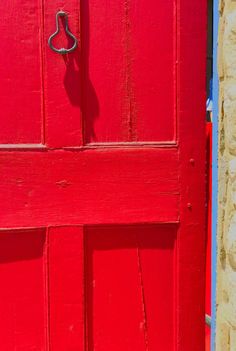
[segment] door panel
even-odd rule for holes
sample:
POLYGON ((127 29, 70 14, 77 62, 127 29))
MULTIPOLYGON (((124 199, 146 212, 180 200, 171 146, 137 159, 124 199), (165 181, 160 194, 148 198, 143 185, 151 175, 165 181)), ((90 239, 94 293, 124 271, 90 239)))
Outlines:
POLYGON ((84 140, 86 144, 92 142, 120 142, 128 140, 128 124, 127 117, 129 112, 127 91, 126 86, 126 70, 125 37, 126 33, 125 12, 125 2, 121 1, 114 1, 109 3, 104 0, 100 1, 94 0, 81 0, 81 52, 83 79, 82 87, 83 95, 83 106, 84 140))
POLYGON ((1 108, 0 119, 0 144, 22 144, 41 143, 41 139, 43 119, 43 103, 42 96, 43 92, 42 87, 43 83, 42 70, 41 33, 42 31, 42 7, 39 1, 25 0, 14 0, 6 3, 0 2, 0 10, 2 17, 0 26, 1 36, 0 65, 0 75, 1 79, 0 90, 0 104, 1 108))
POLYGON ((85 228, 85 263, 87 334, 88 350, 125 350, 156 350, 158 344, 158 350, 173 350, 175 318, 175 303, 176 293, 174 283, 174 279, 176 272, 175 250, 176 236, 176 226, 164 226, 140 226, 117 226, 85 228))
MULTIPOLYGON (((2 22, 2 44, 4 49, 0 57, 2 84, 0 89, 1 95, 2 117, 0 121, 0 144, 38 144, 46 142, 48 146, 80 146, 84 135, 84 143, 141 141, 170 142, 175 139, 175 48, 174 1, 166 1, 156 13, 154 4, 143 1, 127 3, 118 2, 109 5, 95 0, 81 1, 80 21, 77 2, 71 0, 65 8, 70 14, 70 29, 77 37, 80 30, 79 49, 66 58, 51 52, 44 41, 55 31, 55 13, 60 7, 60 3, 29 3, 25 0, 16 0, 1 12, 13 15, 2 22), (14 14, 15 8, 19 9, 16 17, 14 14), (11 95, 11 102, 7 99, 11 95), (9 22, 10 17, 14 23, 9 22), (82 119, 84 127, 82 132, 82 119)), ((66 39, 60 42, 55 39, 54 44, 69 46, 66 39)), ((63 28, 63 23, 60 24, 61 33, 63 28)))
POLYGON ((0 231, 0 277, 1 281, 0 298, 0 320, 1 330, 0 334, 1 350, 5 351, 14 350, 28 351, 33 350, 48 350, 48 344, 51 350, 82 350, 84 343, 84 317, 83 306, 84 302, 83 265, 84 258, 83 247, 83 232, 82 227, 55 227, 57 228, 0 231))
POLYGON ((138 1, 130 1, 130 8, 129 12, 130 20, 130 38, 128 38, 130 49, 130 117, 133 135, 132 140, 138 141, 159 142, 174 142, 176 130, 176 44, 177 37, 176 28, 176 0, 156 1, 158 0, 140 0, 138 1))
POLYGON ((175 49, 176 43, 175 12, 175 0, 162 1, 159 7, 156 1, 116 1, 112 2, 93 0, 87 1, 81 0, 82 9, 81 14, 82 45, 81 50, 83 61, 86 65, 82 88, 84 96, 84 108, 83 112, 85 143, 108 142, 129 142, 139 141, 170 142, 174 140, 176 114, 175 109, 175 68, 176 54, 175 49))
POLYGON ((45 243, 46 236, 44 229, 36 229, 32 230, 0 231, 0 279, 1 283, 0 296, 0 340, 2 351, 17 350, 46 350, 47 317, 47 273, 45 243))

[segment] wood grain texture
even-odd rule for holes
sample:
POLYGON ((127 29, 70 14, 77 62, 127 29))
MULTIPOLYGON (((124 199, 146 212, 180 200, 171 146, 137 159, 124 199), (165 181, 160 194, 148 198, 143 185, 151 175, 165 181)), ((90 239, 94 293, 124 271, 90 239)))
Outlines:
POLYGON ((47 350, 47 314, 48 310, 47 301, 46 283, 47 279, 46 272, 46 254, 45 247, 46 239, 45 230, 36 228, 31 230, 9 231, 0 231, 0 278, 1 282, 0 297, 0 331, 1 351, 18 350, 47 350))
POLYGON ((63 227, 49 228, 48 235, 48 255, 49 277, 49 306, 50 325, 49 329, 50 333, 50 350, 54 351, 77 350, 84 350, 84 327, 85 323, 84 318, 84 258, 83 231, 83 227, 63 227))
MULTIPOLYGON (((19 56, 21 38, 26 53, 22 60, 22 71, 13 65, 13 54, 8 51, 9 61, 0 53, 0 62, 7 62, 5 69, 0 68, 5 86, 0 88, 3 111, 8 118, 0 117, 0 144, 15 144, 0 151, 0 224, 5 242, 0 250, 0 276, 5 283, 0 308, 7 317, 3 332, 6 351, 17 347, 28 351, 30 347, 46 351, 50 346, 52 351, 69 349, 132 350, 202 351, 204 347, 205 176, 205 71, 206 1, 168 0, 164 2, 158 1, 129 0, 108 2, 104 0, 72 0, 38 3, 16 0, 6 7, 8 13, 21 6, 28 31, 24 30, 20 20, 16 17, 19 30, 13 44, 19 56), (79 39, 79 47, 73 54, 63 57, 52 52, 47 45, 47 38, 55 31, 55 14, 60 8, 68 12, 70 29, 79 39), (3 299, 9 302, 8 293, 19 310, 15 315, 3 299), (16 236, 15 228, 23 228, 23 235, 16 236), (30 325, 30 310, 37 316, 30 325), (24 234, 25 228, 33 228, 30 236, 24 234), (13 278, 16 287, 23 286, 19 293, 14 291, 13 278), (23 316, 23 308, 27 303, 29 308, 23 316), (17 151, 17 143, 24 147, 17 151), (11 252, 11 239, 15 248, 11 252), (86 326, 85 340, 82 334, 86 326), (29 105, 22 103, 27 98, 29 105), (20 331, 16 336, 12 330, 20 331), (27 301, 19 302, 25 296, 27 301)), ((70 44, 60 23, 61 32, 54 44, 65 46, 70 44)), ((3 35, 4 48, 8 45, 9 32, 3 35)), ((4 17, 2 28, 10 27, 4 17)))
POLYGON ((175 1, 169 0, 159 4, 155 1, 135 0, 107 2, 106 0, 90 0, 89 2, 81 0, 81 55, 83 62, 83 81, 82 85, 83 97, 83 114, 85 143, 110 142, 152 141, 157 142, 173 141, 175 137, 175 124, 176 114, 175 108, 176 90, 175 83, 176 79, 175 74, 176 57, 175 46, 176 31, 175 22, 175 1))
POLYGON ((42 98, 42 64, 41 60, 42 56, 40 51, 41 43, 40 29, 41 21, 41 7, 39 1, 14 0, 6 3, 1 2, 0 7, 0 11, 2 15, 0 26, 1 38, 0 65, 0 75, 1 79, 0 90, 0 103, 1 107, 0 120, 0 144, 37 143, 41 143, 41 137, 43 121, 42 98))
POLYGON ((175 12, 176 4, 176 0, 167 0, 163 1, 151 0, 140 0, 138 1, 128 1, 129 5, 130 27, 130 53, 130 103, 131 109, 130 114, 132 133, 132 140, 162 142, 173 141, 176 137, 176 30, 176 16, 175 12))
MULTIPOLYGON (((3 48, 0 58, 2 83, 0 90, 1 94, 2 118, 0 122, 0 144, 45 144, 49 147, 75 146, 99 142, 129 142, 138 141, 169 142, 175 140, 175 36, 174 1, 166 1, 157 11, 155 2, 147 4, 144 0, 108 3, 104 0, 81 1, 80 8, 76 0, 49 2, 30 2, 25 0, 15 1, 1 12, 12 14, 18 7, 17 16, 5 16, 1 23, 3 48), (55 30, 55 14, 61 8, 68 13, 70 30, 78 39, 78 49, 70 55, 59 55, 50 50, 47 43, 48 38, 55 30), (11 47, 7 38, 11 38, 11 47), (17 26, 22 29, 14 31, 17 26), (11 95, 11 103, 7 100, 11 95)), ((71 42, 65 34, 63 21, 60 21, 60 34, 52 41, 56 47, 69 47, 71 42)))
POLYGON ((54 151, 44 152, 0 152, 1 173, 0 177, 1 187, 1 199, 0 210, 2 214, 0 218, 0 227, 44 226, 70 224, 121 223, 148 222, 176 222, 179 218, 178 209, 179 197, 177 159, 177 149, 171 149, 167 150, 151 149, 138 150, 133 149, 89 150, 79 152, 54 151))
MULTIPOLYGON (((77 146, 82 144, 82 131, 81 108, 81 71, 79 54, 81 41, 79 35, 80 18, 79 13, 79 4, 78 0, 58 1, 45 1, 44 10, 44 40, 43 53, 45 58, 44 71, 45 99, 44 97, 45 111, 45 144, 49 147, 77 146), (58 10, 64 10, 68 15, 69 27, 71 32, 75 35, 78 40, 78 47, 74 52, 69 55, 60 55, 52 51, 49 47, 47 43, 49 36, 56 30, 55 16, 58 10)), ((65 34, 64 27, 65 23, 60 20, 60 33, 53 41, 54 45, 58 47, 71 47, 71 41, 65 34)))
POLYGON ((177 306, 178 310, 177 319, 177 351, 188 350, 200 351, 204 350, 204 335, 205 325, 204 321, 205 285, 205 253, 206 231, 206 198, 205 194, 206 186, 206 166, 205 159, 206 155, 205 134, 205 107, 206 95, 205 91, 206 47, 206 1, 190 2, 186 0, 180 0, 178 4, 177 13, 180 22, 178 36, 178 112, 180 171, 181 200, 180 213, 181 223, 178 235, 177 251, 178 259, 178 273, 176 278, 177 290, 177 306))
POLYGON ((129 103, 126 96, 126 67, 125 48, 126 44, 125 1, 119 1, 108 2, 105 0, 98 1, 94 0, 87 1, 81 0, 81 51, 83 82, 82 84, 83 104, 84 143, 97 142, 109 142, 128 141, 128 137, 127 118, 129 110, 129 103))
POLYGON ((174 291, 175 261, 175 252, 176 226, 160 225, 137 225, 133 226, 107 226, 89 227, 85 229, 85 257, 86 303, 87 334, 88 350, 122 350, 129 350, 134 349, 140 351, 148 350, 153 351, 158 349, 167 350, 174 350, 174 328, 175 320, 173 311, 175 290, 174 291))

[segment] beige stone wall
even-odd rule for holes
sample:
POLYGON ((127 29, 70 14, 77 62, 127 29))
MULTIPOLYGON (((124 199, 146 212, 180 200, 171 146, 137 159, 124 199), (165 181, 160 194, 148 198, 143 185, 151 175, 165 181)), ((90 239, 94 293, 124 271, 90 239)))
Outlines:
POLYGON ((219 99, 219 194, 218 235, 217 298, 216 345, 216 351, 236 351, 236 0, 221 0, 219 9, 220 13, 218 61, 220 98, 219 99))

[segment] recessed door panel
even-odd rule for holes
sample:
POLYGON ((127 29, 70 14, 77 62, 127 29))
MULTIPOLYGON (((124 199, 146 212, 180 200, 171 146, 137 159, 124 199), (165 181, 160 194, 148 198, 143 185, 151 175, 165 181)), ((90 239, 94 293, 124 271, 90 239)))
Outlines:
POLYGON ((27 230, 0 231, 0 279, 1 283, 0 296, 0 331, 1 351, 18 350, 46 350, 47 306, 47 274, 45 250, 45 234, 44 230, 39 229, 27 230))
POLYGON ((175 292, 174 279, 176 266, 175 261, 176 226, 152 226, 114 226, 91 228, 85 230, 85 261, 87 334, 88 350, 121 350, 154 350, 158 349, 172 351, 174 343, 175 299, 175 292))
POLYGON ((81 0, 81 55, 84 65, 84 78, 82 86, 83 94, 83 114, 85 143, 110 142, 173 142, 175 138, 175 120, 176 116, 175 95, 176 74, 175 70, 176 62, 176 17, 174 0, 162 1, 146 0, 115 1, 111 2, 94 0, 81 0))
POLYGON ((0 117, 0 144, 33 144, 41 143, 42 139, 43 109, 43 92, 42 87, 43 81, 41 43, 41 37, 43 29, 42 20, 42 6, 40 1, 24 0, 14 0, 0 3, 1 22, 0 25, 1 39, 0 62, 0 75, 1 79, 0 90, 0 104, 1 108, 0 117))

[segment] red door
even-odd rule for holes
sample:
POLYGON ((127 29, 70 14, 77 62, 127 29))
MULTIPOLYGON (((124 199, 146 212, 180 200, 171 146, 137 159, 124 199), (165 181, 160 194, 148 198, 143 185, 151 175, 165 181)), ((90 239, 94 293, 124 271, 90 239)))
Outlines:
MULTIPOLYGON (((0 217, 0 351, 121 351, 190 351, 202 351, 204 347, 204 318, 205 168, 205 27, 206 1, 170 0, 115 0, 62 0, 14 0, 0 3, 1 14, 0 87, 0 182, 1 186, 0 217), (48 45, 48 39, 56 30, 55 15, 61 9, 68 14, 69 30, 79 41, 75 51, 65 55, 52 51, 48 45)), ((56 48, 74 46, 73 38, 66 34, 66 17, 59 17, 59 34, 51 41, 56 48)))

